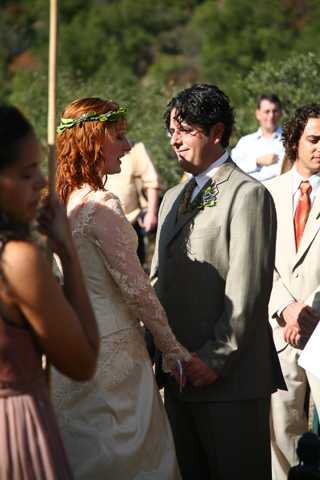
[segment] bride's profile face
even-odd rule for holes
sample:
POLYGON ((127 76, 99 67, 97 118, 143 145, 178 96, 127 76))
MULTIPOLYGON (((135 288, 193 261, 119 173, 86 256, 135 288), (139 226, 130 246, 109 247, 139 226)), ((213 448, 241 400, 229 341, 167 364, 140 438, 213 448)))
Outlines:
POLYGON ((41 156, 38 139, 33 132, 20 141, 18 156, 18 161, 0 171, 0 207, 9 214, 11 218, 18 222, 27 223, 36 217, 38 204, 40 199, 40 191, 46 186, 47 182, 41 174, 39 168, 41 156))
POLYGON ((102 171, 102 175, 107 175, 116 174, 121 172, 121 158, 132 149, 125 135, 126 131, 125 128, 120 128, 122 129, 117 130, 115 137, 107 142, 106 139, 103 140, 101 145, 102 155, 103 153, 104 165, 102 171))

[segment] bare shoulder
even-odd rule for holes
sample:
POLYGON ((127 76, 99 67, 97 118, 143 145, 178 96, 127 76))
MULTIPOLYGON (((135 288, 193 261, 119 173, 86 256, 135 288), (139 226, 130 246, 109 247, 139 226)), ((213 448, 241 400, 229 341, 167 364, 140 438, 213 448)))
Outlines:
POLYGON ((24 241, 11 241, 5 246, 1 260, 1 264, 5 277, 10 284, 16 285, 17 280, 21 284, 25 279, 28 283, 33 281, 36 275, 37 276, 43 277, 46 273, 51 272, 50 267, 46 259, 44 254, 37 246, 30 242, 24 241))
POLYGON ((6 268, 7 263, 11 267, 15 265, 15 264, 23 266, 28 265, 35 262, 41 262, 45 259, 44 255, 36 245, 31 242, 25 241, 16 241, 12 240, 6 244, 3 253, 2 258, 3 264, 4 262, 3 268, 6 268))

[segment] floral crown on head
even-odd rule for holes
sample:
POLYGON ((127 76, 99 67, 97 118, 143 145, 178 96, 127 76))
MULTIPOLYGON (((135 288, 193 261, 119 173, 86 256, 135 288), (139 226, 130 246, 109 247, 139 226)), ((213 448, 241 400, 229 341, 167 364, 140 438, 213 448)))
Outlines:
POLYGON ((94 121, 98 120, 99 121, 115 121, 119 118, 125 116, 128 109, 119 108, 118 110, 114 111, 110 111, 106 113, 98 115, 94 112, 88 113, 90 114, 85 113, 81 115, 75 119, 65 118, 61 118, 60 126, 57 127, 57 134, 58 134, 64 131, 68 128, 70 128, 79 123, 83 122, 94 121))

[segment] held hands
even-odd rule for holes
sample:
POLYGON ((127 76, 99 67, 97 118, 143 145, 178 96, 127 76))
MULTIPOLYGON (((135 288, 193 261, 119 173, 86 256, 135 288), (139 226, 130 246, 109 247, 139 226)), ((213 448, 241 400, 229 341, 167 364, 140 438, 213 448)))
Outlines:
POLYGON ((257 158, 256 161, 257 166, 269 166, 277 163, 279 158, 277 154, 273 154, 271 153, 257 158))
POLYGON ((71 253, 74 247, 69 223, 65 209, 60 203, 56 194, 53 194, 49 201, 49 196, 44 197, 42 206, 39 210, 39 214, 37 220, 39 225, 38 229, 40 233, 49 237, 52 241, 52 248, 61 258, 71 253))
MULTIPOLYGON (((172 368, 172 373, 178 385, 180 385, 180 373, 178 368, 176 366, 173 370, 172 368)), ((187 379, 187 377, 185 371, 185 367, 186 369, 184 362, 182 364, 182 376, 181 387, 184 387, 186 383, 187 379)))
POLYGON ((298 338, 293 339, 293 332, 298 335, 304 337, 309 336, 313 331, 317 324, 319 320, 319 315, 315 309, 305 304, 299 302, 295 302, 288 305, 282 312, 282 316, 286 323, 287 324, 284 330, 283 334, 284 338, 287 342, 291 344, 291 342, 285 339, 290 337, 291 341, 297 342, 298 338))
MULTIPOLYGON (((186 383, 187 377, 188 377, 195 387, 200 387, 204 386, 209 385, 215 381, 219 376, 216 372, 209 367, 206 363, 197 356, 196 352, 189 352, 192 356, 189 362, 182 362, 182 387, 184 387, 186 383)), ((178 384, 180 383, 180 377, 179 372, 176 367, 172 372, 178 384)))
POLYGON ((299 346, 300 341, 301 339, 301 335, 292 330, 288 324, 284 327, 283 334, 283 336, 284 340, 292 346, 295 347, 299 346))

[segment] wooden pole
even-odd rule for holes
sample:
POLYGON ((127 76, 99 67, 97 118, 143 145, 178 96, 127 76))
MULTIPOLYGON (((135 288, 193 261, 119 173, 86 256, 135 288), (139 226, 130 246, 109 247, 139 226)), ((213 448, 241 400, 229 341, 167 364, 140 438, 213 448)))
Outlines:
MULTIPOLYGON (((49 66, 48 99, 48 132, 47 136, 48 144, 49 163, 48 167, 49 183, 49 197, 55 192, 55 177, 56 155, 56 116, 57 118, 56 105, 57 77, 57 56, 58 34, 58 8, 59 4, 58 0, 50 0, 50 26, 49 49, 49 66)), ((49 362, 46 362, 46 375, 48 388, 51 390, 51 375, 49 362)), ((46 247, 48 260, 52 265, 52 250, 50 241, 48 238, 46 247)))
POLYGON ((57 117, 56 106, 57 76, 57 54, 58 32, 58 0, 50 0, 50 29, 49 52, 49 74, 48 97, 48 136, 49 158, 49 194, 52 195, 55 190, 55 169, 56 161, 55 157, 56 135, 57 117))

